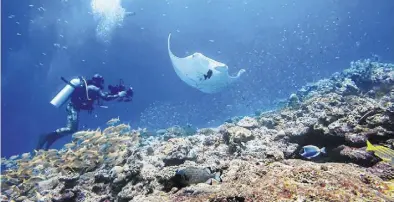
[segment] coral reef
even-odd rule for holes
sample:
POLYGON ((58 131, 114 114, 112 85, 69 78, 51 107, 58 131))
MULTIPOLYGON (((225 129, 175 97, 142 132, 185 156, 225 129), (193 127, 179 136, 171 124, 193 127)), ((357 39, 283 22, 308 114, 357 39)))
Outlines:
POLYGON ((133 130, 129 125, 121 124, 119 118, 110 120, 106 129, 83 131, 73 134, 73 140, 60 150, 36 151, 2 159, 2 164, 6 167, 1 176, 1 200, 28 201, 218 201, 394 201, 393 185, 394 169, 389 163, 383 162, 372 153, 366 151, 366 141, 392 148, 394 140, 394 112, 393 103, 394 65, 361 60, 352 63, 350 68, 329 78, 306 86, 290 96, 283 108, 268 112, 256 113, 256 116, 236 117, 216 128, 207 128, 195 130, 190 127, 183 128, 178 126, 157 131, 155 135, 149 135, 146 129, 133 130), (179 186, 172 179, 176 170, 190 166, 199 167, 209 167, 214 171, 221 171, 223 182, 193 184, 189 186, 179 186), (306 145, 313 145, 326 148, 327 153, 310 160, 303 159, 298 153, 301 147, 306 145))

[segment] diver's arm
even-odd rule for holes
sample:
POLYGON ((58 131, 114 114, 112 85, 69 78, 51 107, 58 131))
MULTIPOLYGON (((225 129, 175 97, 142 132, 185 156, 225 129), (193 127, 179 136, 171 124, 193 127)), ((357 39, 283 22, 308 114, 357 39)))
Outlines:
POLYGON ((97 93, 100 98, 106 101, 110 101, 123 96, 123 93, 114 94, 110 94, 101 90, 101 89, 95 86, 88 86, 88 89, 93 91, 97 93))
POLYGON ((106 92, 104 92, 100 90, 98 93, 99 93, 99 97, 104 100, 106 101, 110 101, 120 97, 122 97, 118 94, 112 95, 106 92))

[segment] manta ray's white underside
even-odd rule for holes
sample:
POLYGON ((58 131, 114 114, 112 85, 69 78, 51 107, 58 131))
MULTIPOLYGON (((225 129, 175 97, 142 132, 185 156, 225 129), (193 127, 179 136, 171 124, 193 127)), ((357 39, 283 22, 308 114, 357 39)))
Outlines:
POLYGON ((246 70, 241 69, 236 76, 230 76, 228 73, 228 67, 227 65, 207 57, 202 54, 197 52, 184 58, 180 58, 176 56, 171 52, 170 43, 171 34, 169 34, 168 39, 168 50, 171 61, 175 71, 182 81, 195 88, 205 93, 214 93, 219 92, 225 88, 232 83, 238 80, 241 75, 246 70))

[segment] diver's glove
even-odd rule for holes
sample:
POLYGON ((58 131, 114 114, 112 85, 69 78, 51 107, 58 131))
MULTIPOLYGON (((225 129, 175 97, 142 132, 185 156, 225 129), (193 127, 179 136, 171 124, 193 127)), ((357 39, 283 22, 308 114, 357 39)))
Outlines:
POLYGON ((120 91, 118 94, 119 97, 121 98, 126 96, 127 94, 127 92, 125 91, 120 91))

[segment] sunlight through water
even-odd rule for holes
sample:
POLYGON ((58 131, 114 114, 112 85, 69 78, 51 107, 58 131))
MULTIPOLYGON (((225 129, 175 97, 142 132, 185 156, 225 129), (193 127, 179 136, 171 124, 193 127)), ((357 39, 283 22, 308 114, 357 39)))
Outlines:
POLYGON ((125 15, 125 9, 121 5, 121 0, 92 0, 91 5, 94 16, 99 22, 96 29, 96 34, 97 38, 103 42, 108 43, 110 42, 113 31, 117 26, 121 26, 125 15))

